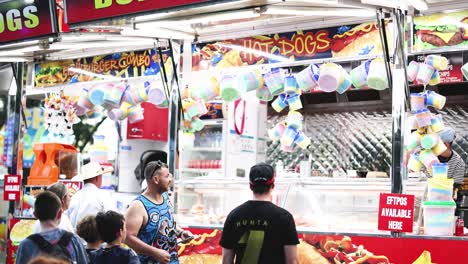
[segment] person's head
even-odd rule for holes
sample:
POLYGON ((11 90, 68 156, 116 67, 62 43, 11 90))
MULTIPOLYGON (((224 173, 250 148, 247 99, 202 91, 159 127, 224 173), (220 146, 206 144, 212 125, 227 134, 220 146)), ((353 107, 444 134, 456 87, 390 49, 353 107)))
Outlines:
POLYGON ((82 167, 82 171, 81 176, 85 184, 87 183, 91 183, 95 185, 99 188, 102 186, 102 175, 106 173, 114 171, 113 170, 113 169, 109 167, 105 167, 101 166, 98 162, 90 162, 82 167))
POLYGON ((58 196, 52 192, 48 191, 44 191, 37 195, 36 200, 34 204, 34 214, 37 219, 41 222, 50 221, 55 221, 58 226, 61 218, 62 211, 61 206, 62 208, 61 202, 58 196))
POLYGON ((77 153, 62 152, 58 157, 58 161, 55 163, 59 166, 60 170, 60 174, 64 174, 66 177, 66 179, 70 179, 77 175, 78 164, 77 157, 77 153))
POLYGON ((97 243, 101 241, 99 234, 95 216, 91 215, 90 215, 83 218, 77 223, 76 230, 76 234, 86 241, 88 244, 93 244, 97 243))
POLYGON ((106 212, 99 212, 96 216, 96 222, 99 235, 104 242, 109 243, 115 242, 117 239, 120 243, 125 239, 126 235, 126 231, 125 222, 124 216, 116 212, 112 211, 108 211, 106 212))
POLYGON ((255 165, 251 168, 249 176, 250 182, 250 187, 254 194, 266 194, 270 192, 274 187, 274 177, 275 175, 273 167, 270 165, 262 162, 255 165))
POLYGON ((49 256, 38 256, 27 263, 30 264, 67 264, 70 263, 66 261, 61 259, 56 258, 49 256))
POLYGON ((62 205, 63 212, 69 208, 71 197, 71 195, 67 186, 62 183, 58 182, 59 183, 56 183, 47 187, 46 190, 52 192, 57 195, 60 198, 62 205))
POLYGON ((163 193, 168 191, 172 183, 173 179, 172 175, 169 173, 168 166, 164 163, 160 161, 154 161, 147 163, 144 172, 145 178, 148 185, 148 189, 153 189, 159 193, 163 193))
POLYGON ((442 141, 444 142, 448 149, 452 150, 451 149, 452 144, 456 137, 456 133, 454 129, 450 127, 445 127, 444 129, 439 132, 438 133, 442 141))

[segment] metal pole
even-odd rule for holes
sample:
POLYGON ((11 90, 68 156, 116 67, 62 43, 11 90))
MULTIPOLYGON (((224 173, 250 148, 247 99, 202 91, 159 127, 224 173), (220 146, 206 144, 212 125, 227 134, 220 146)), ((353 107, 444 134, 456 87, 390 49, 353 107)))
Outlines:
POLYGON ((383 14, 382 9, 377 10, 377 22, 379 27, 379 31, 382 45, 382 49, 384 54, 384 58, 386 70, 387 78, 390 89, 392 88, 392 77, 390 61, 390 56, 387 37, 384 12, 383 14))
MULTIPOLYGON (((22 105, 23 77, 23 71, 24 63, 18 62, 19 63, 12 64, 14 79, 16 81, 16 85, 17 89, 16 88, 15 102, 13 110, 14 125, 13 132, 12 162, 11 167, 8 167, 8 173, 14 175, 18 174, 18 167, 19 135, 21 126, 20 125, 20 118, 22 105)), ((9 114, 9 118, 11 117, 9 114)))

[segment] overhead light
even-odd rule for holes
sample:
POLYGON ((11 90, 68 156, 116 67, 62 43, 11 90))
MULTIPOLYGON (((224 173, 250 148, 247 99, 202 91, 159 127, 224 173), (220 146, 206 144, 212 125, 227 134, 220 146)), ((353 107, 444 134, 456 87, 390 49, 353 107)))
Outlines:
POLYGON ((399 8, 399 2, 401 1, 393 0, 361 0, 362 5, 363 4, 372 5, 379 7, 399 8))
POLYGON ((162 23, 166 24, 171 23, 192 24, 205 23, 225 21, 234 20, 245 19, 258 17, 261 15, 254 9, 246 9, 244 10, 226 11, 209 13, 203 14, 172 18, 149 19, 141 20, 136 20, 136 24, 151 23, 151 22, 158 23, 162 23))
POLYGON ((292 8, 294 7, 279 7, 271 6, 273 7, 268 7, 264 14, 277 15, 284 15, 307 16, 336 16, 359 17, 370 17, 375 16, 375 12, 371 10, 366 9, 352 8, 318 8, 298 7, 292 8))
POLYGON ((406 1, 416 9, 420 11, 425 11, 429 8, 428 7, 427 3, 423 0, 413 0, 409 1, 406 1))

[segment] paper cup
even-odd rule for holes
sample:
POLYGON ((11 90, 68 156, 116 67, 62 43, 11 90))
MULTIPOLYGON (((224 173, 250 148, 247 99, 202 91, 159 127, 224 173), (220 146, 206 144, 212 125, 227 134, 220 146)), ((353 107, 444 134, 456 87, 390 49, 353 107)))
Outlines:
POLYGON ((386 68, 383 59, 374 59, 370 64, 369 71, 367 79, 367 83, 369 87, 378 90, 383 90, 387 88, 388 88, 388 81, 386 73, 386 68))
POLYGON ((231 75, 224 75, 221 79, 220 83, 221 95, 222 100, 227 102, 231 102, 236 100, 240 98, 241 94, 239 90, 237 88, 238 83, 237 82, 235 76, 231 75))
POLYGON ((301 130, 297 135, 296 140, 295 138, 295 143, 302 149, 307 149, 307 148, 311 143, 311 141, 309 137, 305 136, 303 132, 301 130))
POLYGON ((133 106, 129 108, 128 113, 128 120, 131 124, 139 122, 143 120, 144 119, 143 110, 140 106, 136 105, 138 106, 133 106))
POLYGON ((434 163, 436 164, 432 164, 432 174, 434 178, 441 178, 446 179, 448 175, 448 164, 446 163, 434 163))
POLYGON ((440 110, 445 106, 446 101, 446 97, 439 94, 433 91, 427 91, 426 94, 426 104, 432 106, 437 109, 440 110))
POLYGON ((434 86, 440 83, 441 80, 440 79, 439 71, 437 70, 435 70, 429 82, 429 85, 434 86))
POLYGON ((350 74, 352 83, 354 87, 358 89, 363 87, 367 85, 367 80, 369 69, 369 67, 371 62, 372 61, 368 60, 352 70, 351 70, 350 74))
POLYGON ((431 66, 427 64, 423 63, 421 64, 420 64, 418 73, 416 79, 417 82, 422 84, 427 85, 429 82, 433 74, 435 69, 431 66))
POLYGON ((412 81, 416 80, 416 77, 418 73, 419 67, 419 63, 415 61, 411 61, 407 68, 407 77, 409 81, 412 81))
POLYGON ((416 111, 415 114, 417 123, 420 128, 425 128, 423 127, 431 126, 431 122, 432 116, 429 110, 425 109, 421 109, 423 110, 416 111))
POLYGON ((245 72, 238 75, 237 78, 238 83, 238 87, 237 87, 241 93, 246 92, 252 91, 257 89, 263 87, 263 78, 261 74, 258 70, 254 70, 254 71, 245 72))
POLYGON ((447 146, 445 144, 442 140, 439 140, 437 144, 432 150, 433 153, 438 156, 445 152, 447 150, 447 146))
POLYGON ((436 146, 439 141, 440 138, 438 134, 432 133, 431 134, 427 134, 422 137, 421 142, 421 146, 425 149, 431 149, 435 146, 436 146))
POLYGON ((297 110, 302 109, 303 106, 301 101, 300 96, 299 94, 295 94, 287 97, 287 101, 290 110, 297 110))
POLYGON ((288 115, 286 119, 286 122, 288 126, 293 127, 299 130, 301 130, 303 126, 303 119, 304 121, 302 114, 296 111, 289 111, 288 115))
POLYGON ((410 158, 408 162, 407 168, 411 171, 415 172, 419 172, 421 169, 423 165, 422 162, 419 161, 419 155, 415 153, 414 153, 410 155, 410 158))
POLYGON ((306 92, 314 88, 318 85, 319 72, 319 68, 316 64, 312 64, 300 72, 295 75, 299 88, 303 91, 306 92))
POLYGON ((284 91, 288 94, 295 94, 299 93, 298 86, 296 79, 294 76, 286 76, 285 78, 284 87, 284 91))
POLYGON ((439 70, 445 70, 449 67, 448 66, 449 63, 447 58, 439 55, 428 55, 425 60, 425 63, 433 67, 434 69, 439 70))
POLYGON ((285 123, 278 123, 276 126, 271 129, 268 130, 268 133, 269 137, 272 141, 276 141, 280 139, 282 136, 286 128, 284 124, 285 123))
POLYGON ((273 69, 269 72, 263 75, 264 81, 270 92, 273 96, 277 95, 283 92, 284 90, 284 77, 285 79, 284 73, 282 69, 273 69))
POLYGON ((421 143, 422 135, 416 131, 412 133, 411 134, 408 138, 408 140, 405 145, 407 150, 412 151, 419 147, 421 143))
POLYGON ((431 127, 432 131, 436 133, 442 131, 445 127, 444 123, 443 122, 442 116, 440 114, 438 115, 433 115, 431 119, 431 127))
POLYGON ((280 112, 288 106, 287 99, 285 94, 280 94, 272 103, 272 107, 275 111, 280 112))
POLYGON ((289 147, 293 145, 295 139, 298 134, 298 130, 296 128, 289 126, 285 129, 285 130, 281 138, 281 144, 285 146, 289 146, 289 147))
POLYGON ((348 90, 349 90, 352 84, 351 78, 349 74, 342 68, 342 73, 344 77, 343 80, 343 82, 338 86, 337 91, 339 94, 343 94, 344 93, 348 90))
POLYGON ((325 63, 327 64, 323 64, 320 68, 320 74, 318 82, 320 90, 324 91, 325 92, 332 92, 336 91, 338 87, 343 81, 344 77, 341 70, 341 66, 338 65, 333 63, 325 63))

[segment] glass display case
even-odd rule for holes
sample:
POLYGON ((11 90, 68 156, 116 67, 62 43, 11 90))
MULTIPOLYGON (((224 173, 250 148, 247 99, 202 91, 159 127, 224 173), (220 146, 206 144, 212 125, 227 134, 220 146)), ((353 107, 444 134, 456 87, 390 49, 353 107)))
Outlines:
MULTIPOLYGON (((276 179, 273 202, 291 212, 295 219, 298 230, 308 231, 368 233, 381 233, 377 229, 379 198, 380 193, 389 192, 391 183, 388 178, 381 179, 359 178, 339 178, 317 177, 301 178, 295 177, 293 178, 280 178, 276 179)), ((249 188, 247 179, 199 179, 187 180, 176 183, 176 207, 179 223, 188 226, 211 226, 222 225, 228 213, 234 208, 252 197, 252 193, 249 188)), ((416 195, 416 200, 420 201, 424 194, 426 182, 424 181, 410 179, 405 182, 405 193, 416 195)), ((415 226, 418 227, 418 219, 420 202, 415 203, 415 226)), ((414 228, 416 233, 419 228, 414 228)))
POLYGON ((192 138, 182 138, 188 135, 181 135, 180 167, 179 172, 179 179, 191 178, 203 176, 222 176, 224 173, 225 165, 224 161, 225 157, 224 145, 226 141, 226 121, 222 120, 203 120, 204 128, 200 131, 193 134, 192 138))

